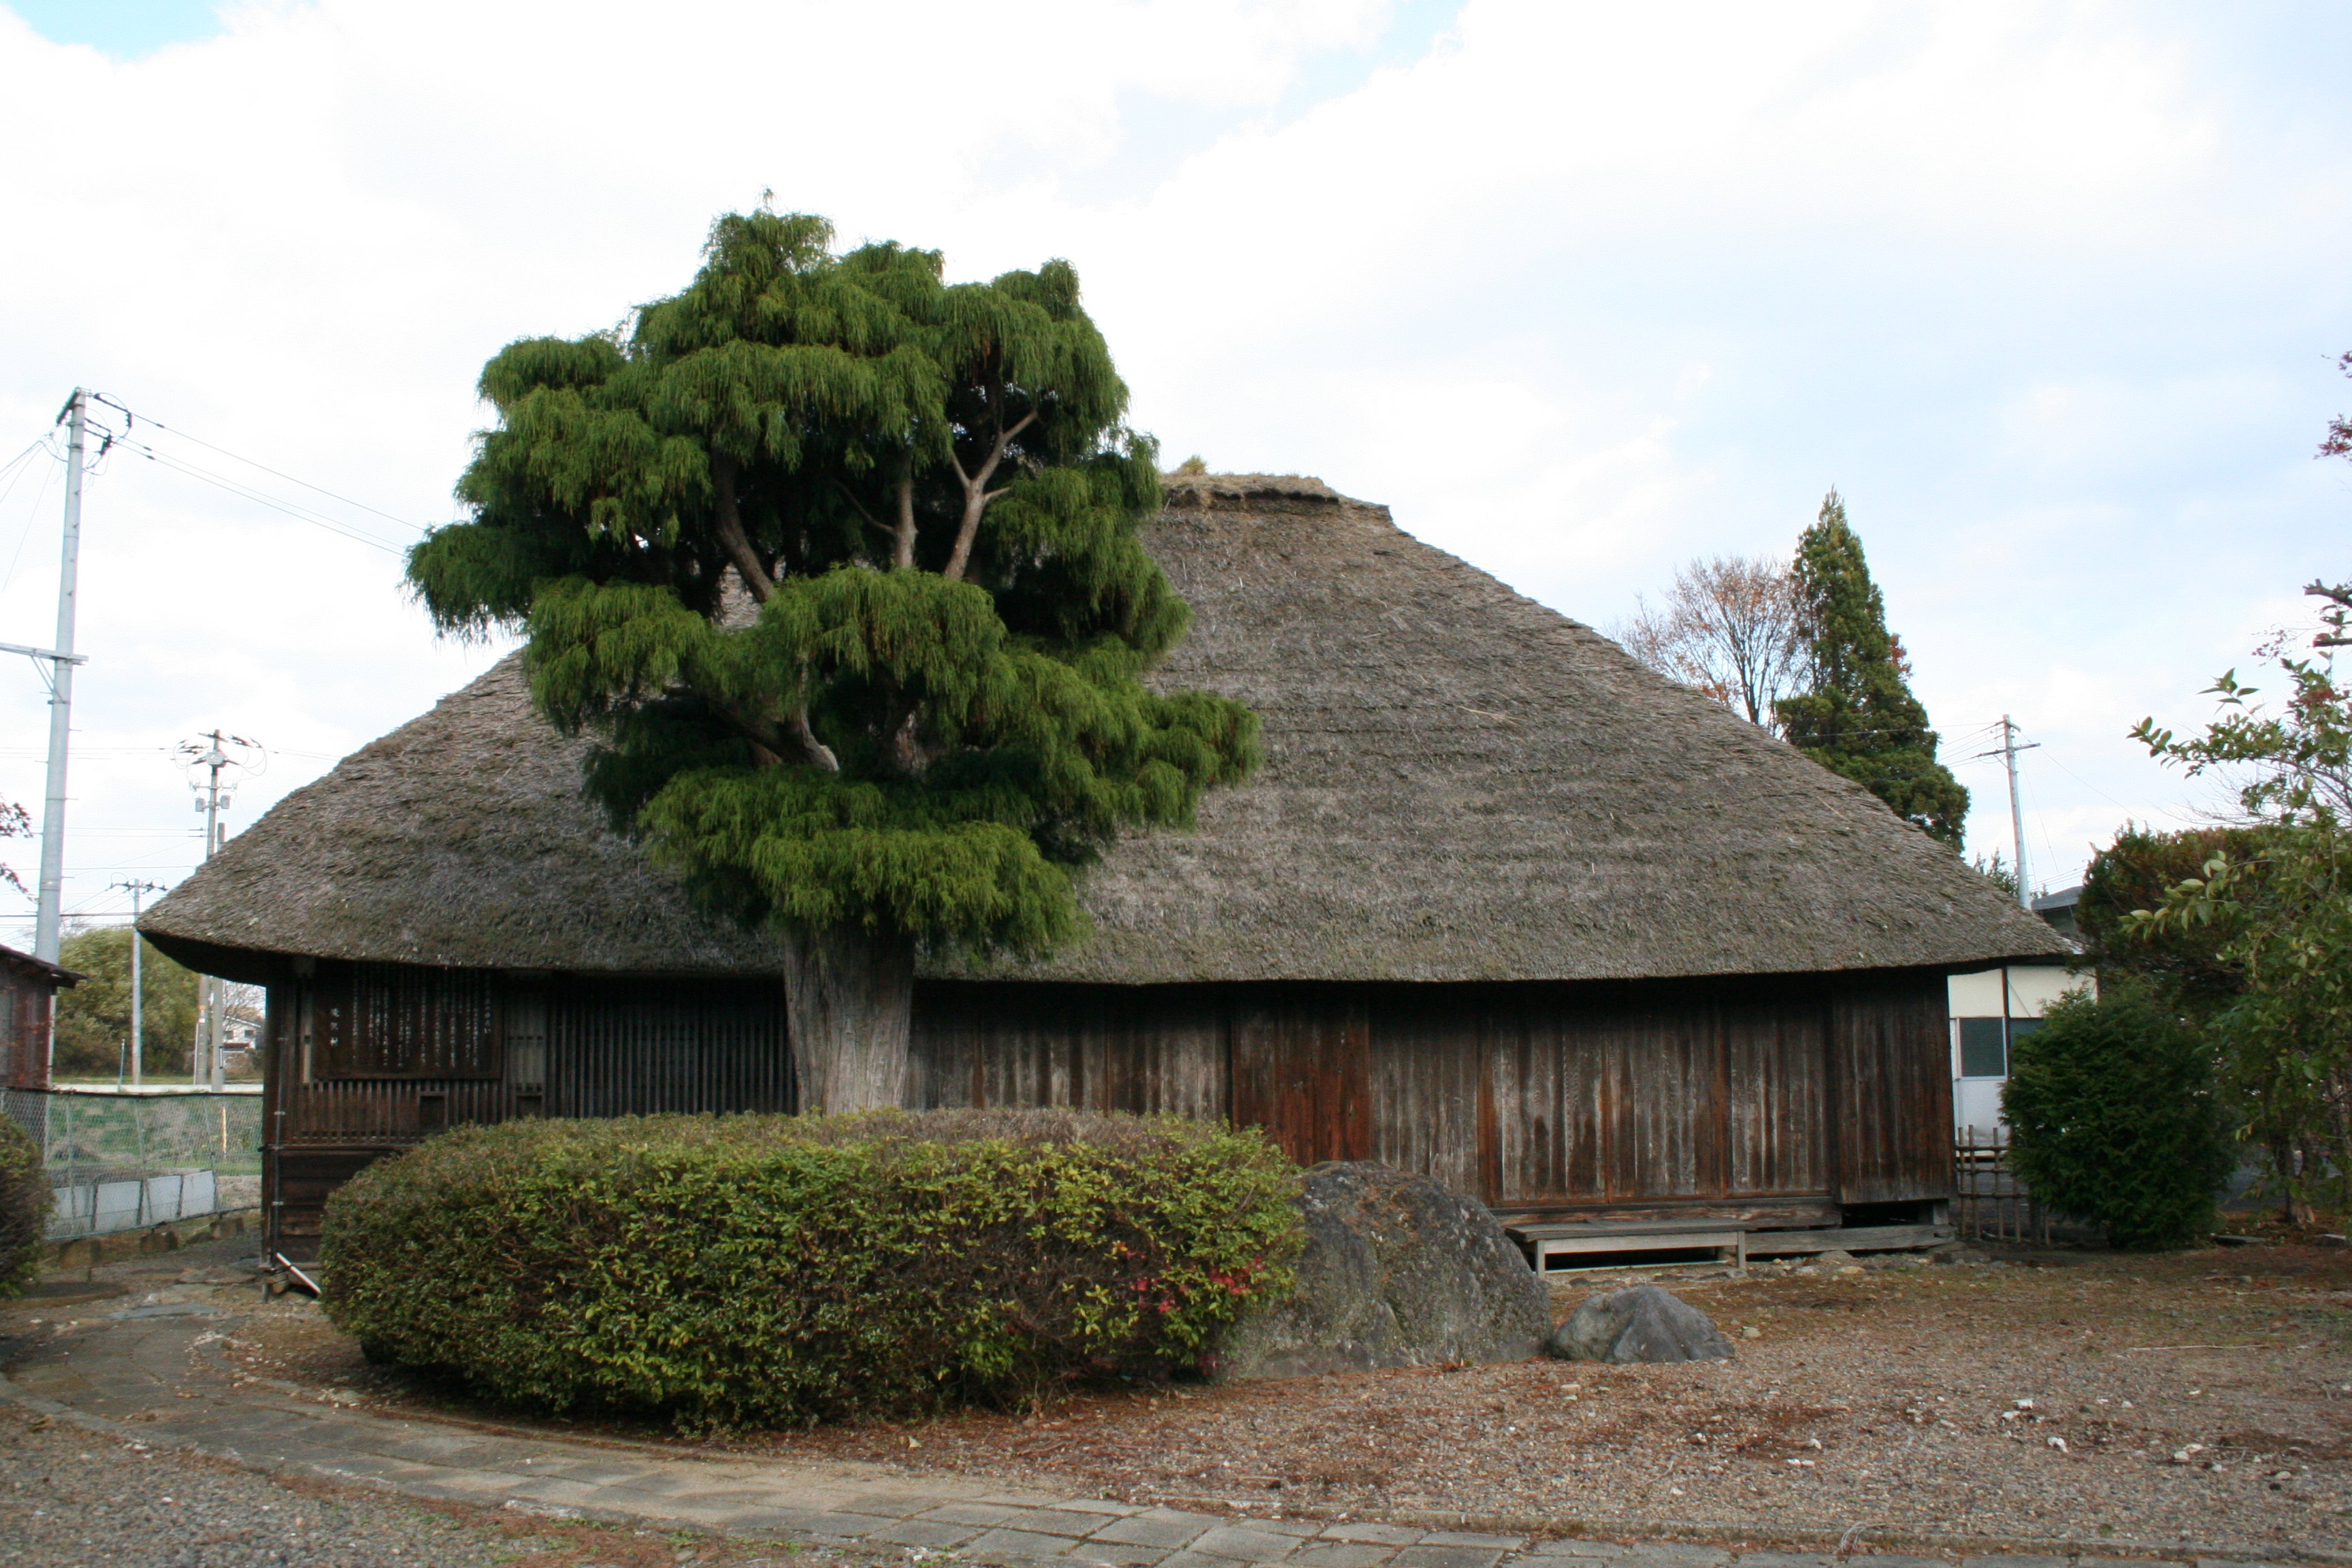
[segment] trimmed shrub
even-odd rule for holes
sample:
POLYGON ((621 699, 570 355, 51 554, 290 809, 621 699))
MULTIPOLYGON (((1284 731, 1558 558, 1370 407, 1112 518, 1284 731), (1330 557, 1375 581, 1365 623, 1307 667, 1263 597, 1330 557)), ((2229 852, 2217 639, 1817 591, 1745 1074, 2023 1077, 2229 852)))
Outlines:
POLYGON ((0 1300, 22 1296, 37 1277, 46 1227, 54 1200, 38 1143, 10 1117, 0 1114, 0 1300))
POLYGON ((2019 1038, 2003 1097, 2003 1111, 2012 1130, 2014 1168, 2039 1202, 2060 1212, 2105 1226, 2117 1248, 2149 1249, 2189 1246, 2213 1225, 2216 1196, 2236 1165, 2236 1156, 2213 1091, 2212 1058, 2199 1035, 2137 983, 2120 978, 2095 1001, 2076 994, 2050 1007, 2042 1027, 2019 1038))
POLYGON ((1247 1303, 1288 1290, 1300 1235, 1293 1169, 1257 1131, 1182 1120, 1045 1111, 945 1111, 798 1118, 750 1115, 520 1121, 455 1131, 367 1169, 329 1201, 323 1250, 327 1312, 376 1357, 453 1371, 483 1394, 550 1411, 599 1405, 665 1412, 688 1429, 782 1425, 928 1409, 953 1401, 1033 1401, 1055 1384, 1108 1372, 1156 1372, 1199 1357, 1247 1303))

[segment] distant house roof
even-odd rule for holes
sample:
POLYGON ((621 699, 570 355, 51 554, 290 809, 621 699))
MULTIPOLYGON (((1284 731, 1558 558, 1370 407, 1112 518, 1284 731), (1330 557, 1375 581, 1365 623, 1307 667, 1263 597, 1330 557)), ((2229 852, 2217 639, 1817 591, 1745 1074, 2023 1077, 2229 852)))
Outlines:
POLYGON ((0 963, 11 963, 39 971, 56 985, 70 988, 88 977, 5 944, 0 944, 0 963))
POLYGON ((2052 893, 2046 893, 2032 900, 2032 910, 2066 940, 2071 947, 2079 948, 2081 932, 2077 909, 2083 888, 2078 885, 2052 893))
POLYGON ((2054 892, 2043 894, 2032 900, 2032 908, 2034 913, 2046 916, 2054 911, 2073 910, 2078 903, 2083 889, 2078 885, 2054 892))
MULTIPOLYGON (((1611 641, 1395 528, 1386 509, 1341 498, 1317 480, 1260 476, 1175 477, 1148 544, 1193 608, 1192 629, 1153 679, 1241 698, 1264 716, 1267 762, 1257 778, 1204 799, 1197 831, 1132 834, 1081 878, 1090 933, 1043 964, 935 964, 931 974, 1129 983, 1237 980, 1573 980, 1969 965, 2066 952, 2058 936, 1871 795, 1709 700, 1642 668, 1611 641)), ((272 953, 478 967, 679 973, 775 972, 772 939, 703 917, 580 796, 581 742, 562 740, 534 712, 512 658, 276 806, 146 914, 140 926, 164 949, 230 974, 272 953)))

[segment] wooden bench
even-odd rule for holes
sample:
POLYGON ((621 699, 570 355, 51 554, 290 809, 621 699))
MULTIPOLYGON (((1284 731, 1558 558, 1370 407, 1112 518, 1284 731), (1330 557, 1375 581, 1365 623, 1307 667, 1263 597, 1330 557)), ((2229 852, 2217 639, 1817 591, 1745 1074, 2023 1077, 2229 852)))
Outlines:
POLYGON ((1745 1269, 1747 1256, 1746 1231, 1717 1221, 1664 1222, 1622 1224, 1566 1222, 1507 1226, 1507 1234, 1528 1252, 1533 1269, 1539 1274, 1549 1271, 1549 1259, 1601 1253, 1711 1249, 1720 1261, 1745 1269))

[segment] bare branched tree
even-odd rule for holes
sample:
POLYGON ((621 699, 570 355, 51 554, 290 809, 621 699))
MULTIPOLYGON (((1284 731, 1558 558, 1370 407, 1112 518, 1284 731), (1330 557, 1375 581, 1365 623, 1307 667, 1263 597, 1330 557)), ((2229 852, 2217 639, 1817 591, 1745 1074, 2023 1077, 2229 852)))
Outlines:
POLYGON ((1786 564, 1771 557, 1721 556, 1692 563, 1678 570, 1673 586, 1656 607, 1637 595, 1635 615, 1612 633, 1633 657, 1661 673, 1727 704, 1757 724, 1774 729, 1774 703, 1801 682, 1805 640, 1786 564))

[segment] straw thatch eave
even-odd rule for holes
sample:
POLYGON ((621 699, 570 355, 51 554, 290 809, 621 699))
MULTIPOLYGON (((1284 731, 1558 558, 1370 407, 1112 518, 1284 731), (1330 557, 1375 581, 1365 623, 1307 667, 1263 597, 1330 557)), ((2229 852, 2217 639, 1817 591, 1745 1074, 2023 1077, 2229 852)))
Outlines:
MULTIPOLYGON (((1154 679, 1241 698, 1264 716, 1268 763, 1257 779, 1204 800, 1197 830, 1126 837, 1082 881, 1090 934, 1047 963, 936 965, 937 975, 1113 982, 1586 980, 1971 966, 2066 952, 2059 937, 1874 799, 1712 702, 1640 667, 1612 642, 1395 529, 1385 509, 1347 500, 1317 481, 1252 475, 1174 478, 1149 544, 1193 608, 1192 629, 1154 679)), ((536 717, 512 659, 286 800, 156 907, 141 923, 168 951, 369 959, 472 967, 705 974, 774 973, 772 942, 703 918, 579 796, 579 750, 536 717)))

